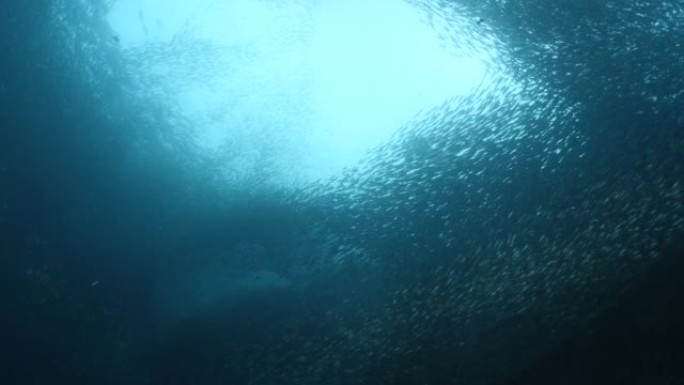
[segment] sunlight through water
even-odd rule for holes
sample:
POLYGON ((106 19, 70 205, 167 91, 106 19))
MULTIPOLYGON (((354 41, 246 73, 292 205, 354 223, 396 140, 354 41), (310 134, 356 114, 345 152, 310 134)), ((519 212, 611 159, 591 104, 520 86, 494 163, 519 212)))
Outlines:
POLYGON ((318 0, 282 1, 237 0, 228 2, 175 0, 120 0, 113 3, 107 19, 123 55, 139 60, 135 68, 141 78, 154 79, 159 100, 186 122, 199 150, 219 162, 226 178, 239 181, 242 174, 266 167, 284 183, 295 184, 328 178, 357 163, 367 151, 388 141, 394 132, 417 114, 440 104, 450 97, 467 94, 488 82, 487 63, 495 53, 484 49, 479 52, 454 52, 423 19, 415 7, 401 0, 349 1, 318 0))

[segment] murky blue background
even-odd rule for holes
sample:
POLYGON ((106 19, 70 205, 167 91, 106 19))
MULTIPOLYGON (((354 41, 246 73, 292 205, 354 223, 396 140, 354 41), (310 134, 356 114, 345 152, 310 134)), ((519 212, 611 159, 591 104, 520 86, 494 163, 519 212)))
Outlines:
POLYGON ((684 382, 682 275, 684 203, 684 6, 676 1, 465 1, 426 0, 342 3, 330 0, 203 2, 194 9, 184 2, 35 0, 0 2, 0 332, 2 384, 674 384, 684 382))

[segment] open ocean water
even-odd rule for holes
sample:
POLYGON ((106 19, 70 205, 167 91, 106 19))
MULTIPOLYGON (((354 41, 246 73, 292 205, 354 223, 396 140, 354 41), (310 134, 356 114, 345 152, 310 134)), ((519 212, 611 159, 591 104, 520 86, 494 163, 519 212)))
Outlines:
POLYGON ((0 6, 0 384, 108 384, 362 385, 684 384, 684 10, 682 1, 490 0, 201 0, 4 0, 0 6))

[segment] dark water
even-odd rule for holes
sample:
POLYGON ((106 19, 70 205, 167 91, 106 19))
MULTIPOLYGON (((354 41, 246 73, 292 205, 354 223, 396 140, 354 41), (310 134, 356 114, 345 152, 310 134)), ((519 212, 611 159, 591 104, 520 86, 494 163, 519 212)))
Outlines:
MULTIPOLYGON (((288 191, 263 184, 270 168, 256 169, 250 179, 229 188, 216 181, 208 160, 193 155, 187 139, 171 130, 168 114, 153 101, 126 100, 127 69, 113 53, 114 38, 98 32, 98 7, 88 16, 75 5, 60 9, 70 22, 83 20, 83 25, 55 23, 52 1, 1 2, 0 12, 0 203, 2 384, 138 384, 684 384, 683 280, 684 188, 684 8, 679 2, 621 1, 586 2, 564 1, 462 1, 458 8, 497 37, 503 63, 524 87, 521 93, 497 83, 498 93, 452 99, 404 126, 400 135, 334 180, 288 191)), ((412 2, 434 15, 451 5, 448 1, 412 2)))

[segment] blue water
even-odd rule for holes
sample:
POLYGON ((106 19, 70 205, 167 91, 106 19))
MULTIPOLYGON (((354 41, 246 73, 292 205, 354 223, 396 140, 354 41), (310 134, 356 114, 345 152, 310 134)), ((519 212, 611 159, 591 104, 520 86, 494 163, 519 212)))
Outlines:
MULTIPOLYGON (((7 354, 1 367, 5 384, 392 384, 683 383, 681 253, 684 248, 684 59, 684 9, 675 2, 421 1, 408 2, 433 20, 441 42, 456 53, 494 47, 498 54, 488 59, 491 77, 471 93, 458 93, 410 118, 348 167, 320 180, 295 177, 310 159, 297 152, 309 145, 301 125, 310 111, 298 101, 316 99, 307 87, 281 90, 281 85, 231 94, 230 114, 234 137, 216 153, 203 152, 192 132, 207 121, 186 119, 168 98, 169 84, 136 71, 147 62, 190 65, 174 75, 182 81, 200 78, 212 63, 192 58, 213 50, 181 35, 171 44, 122 54, 121 39, 108 30, 105 4, 38 1, 0 3, 0 117, 0 226, 1 338, 7 354)), ((277 14, 278 2, 258 2, 277 14)), ((234 51, 252 55, 251 47, 236 47, 234 51)))

